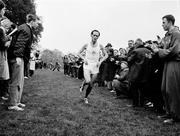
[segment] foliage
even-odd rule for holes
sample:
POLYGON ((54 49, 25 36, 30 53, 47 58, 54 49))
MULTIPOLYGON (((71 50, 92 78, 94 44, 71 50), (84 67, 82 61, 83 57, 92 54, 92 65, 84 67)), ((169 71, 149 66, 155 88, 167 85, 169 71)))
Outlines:
POLYGON ((60 62, 58 63, 62 64, 62 57, 63 55, 61 51, 57 50, 56 49, 52 51, 48 49, 47 49, 43 51, 42 51, 40 56, 42 57, 40 57, 43 62, 49 64, 50 63, 55 64, 55 62, 60 62))
POLYGON ((35 5, 34 0, 2 0, 5 2, 7 11, 6 10, 5 16, 6 16, 14 23, 18 25, 20 25, 26 22, 26 15, 30 13, 32 14, 36 14, 35 5))
POLYGON ((34 39, 33 37, 33 42, 34 44, 38 43, 41 37, 41 33, 43 30, 43 26, 41 22, 39 22, 38 25, 39 26, 35 29, 33 29, 34 39))
MULTIPOLYGON (((2 0, 4 1, 6 5, 6 9, 7 9, 5 13, 5 16, 11 20, 11 21, 17 25, 22 25, 20 24, 26 23, 26 15, 29 14, 35 14, 36 16, 36 5, 34 1, 35 0, 2 0)), ((34 37, 33 43, 36 44, 38 43, 40 38, 41 38, 41 32, 43 31, 43 27, 42 22, 39 21, 38 26, 39 27, 34 30, 33 29, 34 37)))

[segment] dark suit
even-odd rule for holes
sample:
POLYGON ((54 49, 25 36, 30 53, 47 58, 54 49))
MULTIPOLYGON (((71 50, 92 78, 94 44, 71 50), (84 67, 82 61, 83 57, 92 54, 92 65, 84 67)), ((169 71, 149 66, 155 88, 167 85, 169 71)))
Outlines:
POLYGON ((148 87, 148 83, 150 75, 152 69, 151 67, 151 63, 150 59, 152 58, 150 50, 144 47, 139 47, 135 49, 131 52, 131 53, 128 58, 129 72, 128 79, 131 85, 130 88, 133 95, 133 102, 134 106, 143 106, 144 102, 144 99, 145 91, 147 91, 148 87))
POLYGON ((8 51, 9 64, 10 70, 10 86, 9 90, 10 96, 10 105, 12 106, 16 106, 21 101, 21 97, 23 89, 24 81, 24 62, 28 62, 30 58, 30 53, 31 49, 32 39, 33 37, 31 28, 27 24, 23 24, 19 26, 17 31, 13 37, 11 45, 8 51), (20 58, 20 63, 18 64, 16 60, 16 58, 20 58))
POLYGON ((27 24, 23 24, 18 27, 18 30, 13 37, 11 45, 8 50, 8 57, 9 59, 13 59, 17 57, 23 58, 25 62, 26 61, 29 61, 30 57, 30 54, 33 37, 32 30, 27 24))

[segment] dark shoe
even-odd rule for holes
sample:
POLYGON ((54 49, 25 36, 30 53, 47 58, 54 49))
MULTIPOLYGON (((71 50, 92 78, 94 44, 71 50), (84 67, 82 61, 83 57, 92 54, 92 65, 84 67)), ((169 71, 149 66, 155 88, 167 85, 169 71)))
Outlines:
POLYGON ((17 106, 22 108, 26 106, 26 105, 22 103, 18 103, 17 106))

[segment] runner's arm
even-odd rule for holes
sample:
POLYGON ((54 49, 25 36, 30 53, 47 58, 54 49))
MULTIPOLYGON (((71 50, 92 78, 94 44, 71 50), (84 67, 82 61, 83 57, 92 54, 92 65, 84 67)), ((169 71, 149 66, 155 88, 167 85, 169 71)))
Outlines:
POLYGON ((87 44, 85 44, 80 50, 78 53, 78 55, 81 59, 85 60, 85 58, 82 54, 87 48, 87 44))

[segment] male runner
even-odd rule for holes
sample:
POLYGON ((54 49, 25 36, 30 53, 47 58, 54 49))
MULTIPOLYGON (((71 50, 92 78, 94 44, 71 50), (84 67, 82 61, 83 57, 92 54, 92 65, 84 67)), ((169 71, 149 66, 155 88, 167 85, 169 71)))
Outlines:
POLYGON ((97 77, 97 75, 99 72, 99 67, 100 65, 108 56, 107 52, 106 52, 104 47, 97 42, 98 39, 100 35, 100 32, 97 30, 93 30, 91 33, 91 37, 92 39, 90 43, 84 45, 80 51, 79 52, 79 57, 81 57, 84 61, 83 68, 84 72, 84 76, 85 80, 80 88, 80 91, 84 90, 85 87, 86 91, 84 100, 87 105, 88 103, 88 96, 92 90, 93 84, 97 77), (82 55, 83 51, 85 55, 82 55), (102 53, 102 57, 101 55, 102 53))

